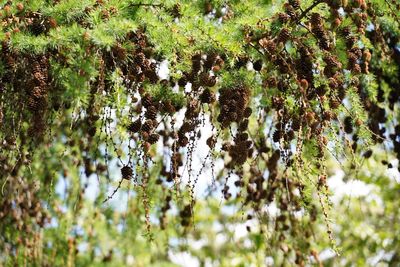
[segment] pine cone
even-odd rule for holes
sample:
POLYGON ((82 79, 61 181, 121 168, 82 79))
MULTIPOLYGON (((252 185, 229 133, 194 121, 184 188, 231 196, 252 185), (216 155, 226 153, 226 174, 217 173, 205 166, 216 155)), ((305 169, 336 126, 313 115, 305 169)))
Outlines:
POLYGON ((279 140, 280 140, 282 136, 282 132, 280 130, 276 130, 273 134, 273 141, 275 142, 279 142, 279 140))
POLYGON ((297 17, 296 11, 294 7, 289 4, 285 4, 285 10, 287 15, 289 15, 289 17, 293 20, 295 20, 297 17))
POLYGON ((207 104, 211 103, 215 101, 215 95, 214 93, 209 90, 211 89, 206 88, 200 96, 200 101, 203 103, 207 103, 207 104))
POLYGON ((280 13, 279 12, 278 17, 279 22, 284 23, 288 22, 290 18, 290 16, 288 14, 284 13, 280 13))
POLYGON ((204 63, 204 68, 208 70, 210 70, 215 63, 218 56, 219 55, 215 53, 211 53, 209 54, 208 54, 206 59, 204 63))
POLYGON ((147 119, 151 119, 152 120, 156 119, 158 110, 157 109, 155 106, 148 106, 146 112, 145 111, 145 116, 147 119))
POLYGON ((146 70, 144 73, 147 79, 153 84, 157 83, 159 79, 158 75, 157 75, 156 71, 152 70, 146 70))
POLYGON ((289 30, 287 28, 283 28, 280 32, 277 38, 278 42, 286 43, 290 38, 291 36, 289 30))
POLYGON ((311 29, 313 30, 312 31, 314 34, 319 40, 320 42, 321 40, 321 39, 325 38, 325 32, 323 27, 315 27, 311 29))
POLYGON ((136 133, 140 131, 142 126, 141 121, 139 118, 138 120, 135 120, 137 121, 131 123, 128 127, 128 130, 131 132, 136 133))
POLYGON ((252 113, 252 109, 250 107, 246 107, 248 108, 244 108, 246 109, 244 110, 243 115, 245 118, 249 118, 250 117, 252 113))
POLYGON ((210 87, 214 85, 215 85, 215 77, 211 77, 208 73, 202 72, 204 73, 201 73, 199 77, 200 83, 200 85, 205 86, 210 86, 210 87))
POLYGON ((250 120, 246 119, 242 121, 239 126, 239 131, 246 131, 248 127, 249 121, 250 120))
POLYGON ((215 140, 214 136, 210 136, 206 141, 206 143, 209 147, 209 148, 213 149, 215 147, 216 139, 215 140))
POLYGON ((178 81, 178 85, 181 87, 185 87, 185 85, 186 85, 188 81, 186 77, 187 76, 182 76, 178 81))
POLYGON ((347 48, 352 48, 354 45, 357 39, 355 36, 352 36, 350 35, 345 37, 346 41, 346 44, 347 48))
POLYGON ((323 25, 323 21, 321 15, 318 13, 313 13, 312 12, 310 21, 312 26, 313 27, 317 27, 317 28, 322 26, 323 25))
POLYGON ((259 40, 259 45, 263 48, 271 55, 273 55, 275 52, 277 47, 275 42, 266 38, 263 38, 259 40))
POLYGON ((262 60, 258 60, 253 63, 253 68, 254 70, 259 72, 260 71, 261 71, 263 64, 262 60))
POLYGON ((145 53, 140 52, 138 53, 137 53, 134 59, 135 63, 139 65, 139 66, 143 66, 145 64, 146 58, 144 54, 145 53))
POLYGON ((153 105, 153 103, 152 98, 150 94, 146 93, 142 98, 141 103, 142 101, 142 105, 146 108, 147 108, 153 105))
POLYGON ((201 69, 201 54, 195 54, 192 58, 192 72, 194 73, 198 73, 201 69))
POLYGON ((147 141, 151 144, 154 144, 158 142, 160 136, 158 135, 160 134, 155 133, 151 133, 153 134, 150 134, 147 141))
POLYGON ((292 130, 297 131, 300 129, 301 125, 301 120, 300 122, 299 118, 294 118, 292 121, 292 130))
POLYGON ((126 165, 121 168, 121 174, 123 179, 129 180, 131 179, 133 175, 133 171, 132 168, 126 165))
POLYGON ((148 121, 147 119, 143 125, 142 124, 142 128, 141 130, 145 132, 150 132, 153 128, 154 127, 153 122, 152 120, 148 119, 148 121))
POLYGON ((352 118, 349 116, 345 118, 344 121, 344 130, 347 134, 351 134, 353 131, 352 118))
POLYGON ((35 19, 31 25, 30 26, 30 31, 31 31, 33 35, 37 36, 45 32, 46 30, 46 28, 44 24, 39 21, 39 19, 35 19))
POLYGON ((288 1, 291 6, 296 10, 300 8, 300 0, 290 0, 288 1))
POLYGON ((178 141, 180 146, 183 147, 184 147, 188 144, 189 140, 186 136, 181 136, 178 141))

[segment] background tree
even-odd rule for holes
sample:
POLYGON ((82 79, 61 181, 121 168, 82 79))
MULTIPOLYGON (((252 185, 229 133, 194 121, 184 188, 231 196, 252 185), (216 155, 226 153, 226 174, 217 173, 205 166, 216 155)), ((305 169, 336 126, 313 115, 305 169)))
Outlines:
POLYGON ((399 190, 398 160, 400 156, 398 113, 400 78, 400 7, 397 1, 384 0, 194 1, 108 1, 76 0, 54 1, 31 0, 1 2, 0 113, 0 230, 0 263, 5 265, 50 266, 68 265, 163 266, 177 264, 177 259, 187 257, 192 261, 183 265, 257 266, 268 265, 374 265, 395 266, 400 263, 398 198, 399 190))

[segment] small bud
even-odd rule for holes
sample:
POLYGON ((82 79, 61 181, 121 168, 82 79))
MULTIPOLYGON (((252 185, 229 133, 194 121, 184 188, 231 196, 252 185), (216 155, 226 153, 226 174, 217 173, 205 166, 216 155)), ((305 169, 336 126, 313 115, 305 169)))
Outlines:
POLYGON ((352 3, 353 7, 358 8, 359 8, 361 4, 361 0, 354 0, 352 3))
POLYGON ((16 7, 19 12, 22 12, 24 8, 24 5, 22 3, 18 3, 17 2, 16 7))
POLYGON ((306 119, 309 124, 311 124, 315 119, 315 113, 311 111, 310 112, 306 112, 306 119))
POLYGON ((54 18, 50 18, 49 20, 49 24, 51 28, 56 28, 57 26, 57 22, 54 18))
POLYGON ((336 28, 338 28, 340 25, 342 21, 338 18, 336 18, 333 23, 333 27, 336 28))
POLYGON ((212 71, 215 72, 219 72, 221 70, 221 66, 217 65, 216 65, 212 67, 212 71))
POLYGON ((143 148, 145 153, 149 152, 151 145, 149 142, 145 142, 143 145, 143 148))
POLYGON ((11 7, 9 5, 5 5, 3 8, 3 9, 5 12, 7 16, 11 11, 11 7))
POLYGON ((213 8, 211 3, 208 1, 206 1, 204 7, 204 13, 207 14, 211 12, 212 12, 213 8))
POLYGON ((367 11, 367 5, 365 0, 361 0, 360 8, 365 11, 366 9, 367 11))
POLYGON ((302 79, 300 82, 300 86, 305 90, 308 89, 309 84, 307 80, 306 79, 302 79))
POLYGON ((326 146, 328 142, 328 140, 326 136, 321 136, 321 140, 320 140, 322 144, 326 146))
POLYGON ((90 39, 90 33, 86 31, 83 33, 83 38, 86 42, 87 41, 90 39))
POLYGON ((365 51, 364 49, 363 56, 363 57, 366 62, 370 62, 372 56, 368 49, 366 49, 365 51))

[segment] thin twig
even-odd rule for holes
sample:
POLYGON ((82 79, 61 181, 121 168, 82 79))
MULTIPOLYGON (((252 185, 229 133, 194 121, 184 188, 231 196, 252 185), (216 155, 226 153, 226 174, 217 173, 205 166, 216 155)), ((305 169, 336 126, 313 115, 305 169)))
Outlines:
POLYGON ((318 0, 316 1, 310 6, 302 12, 295 22, 296 23, 300 22, 302 18, 303 19, 306 16, 309 11, 310 11, 319 4, 322 3, 322 0, 318 0))
POLYGON ((131 3, 130 6, 137 7, 145 6, 146 7, 163 7, 163 4, 158 4, 142 3, 131 3))
POLYGON ((122 179, 120 180, 118 185, 116 189, 114 190, 112 194, 108 196, 105 200, 103 200, 102 204, 103 202, 103 204, 113 198, 113 197, 117 192, 121 186, 122 182, 123 182, 124 178, 120 178, 122 179))

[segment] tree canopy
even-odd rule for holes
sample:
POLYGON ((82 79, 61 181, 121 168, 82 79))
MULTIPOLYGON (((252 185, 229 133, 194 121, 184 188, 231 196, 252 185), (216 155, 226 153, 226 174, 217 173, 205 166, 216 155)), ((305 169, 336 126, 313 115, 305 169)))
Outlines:
POLYGON ((0 266, 368 266, 398 266, 400 262, 400 176, 399 172, 400 146, 399 102, 400 98, 400 3, 396 0, 191 0, 147 0, 37 0, 15 1, 0 1, 0 266))

